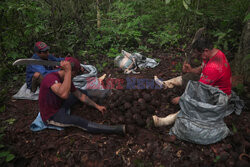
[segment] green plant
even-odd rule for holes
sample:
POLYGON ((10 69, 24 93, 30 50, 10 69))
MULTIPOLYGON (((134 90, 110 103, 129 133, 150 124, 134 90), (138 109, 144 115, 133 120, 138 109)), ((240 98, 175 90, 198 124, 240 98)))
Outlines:
POLYGON ((175 71, 180 72, 182 71, 182 65, 179 61, 175 66, 175 71))
POLYGON ((4 152, 0 152, 0 158, 5 158, 5 161, 8 162, 12 161, 15 157, 15 155, 10 153, 9 151, 2 151, 4 152))
POLYGON ((213 162, 216 163, 220 160, 220 156, 216 156, 213 162))
POLYGON ((4 89, 0 90, 0 104, 4 102, 6 99, 8 91, 7 88, 2 88, 4 89))
POLYGON ((179 34, 178 33, 178 25, 176 24, 168 24, 163 31, 153 32, 149 33, 152 37, 147 40, 149 43, 154 45, 160 48, 164 47, 165 48, 169 48, 171 46, 177 45, 178 41, 183 37, 179 34))
POLYGON ((232 127, 233 133, 237 133, 237 129, 235 125, 233 124, 235 123, 232 123, 232 127))
POLYGON ((102 72, 103 70, 103 66, 99 64, 96 64, 96 69, 97 67, 98 72, 102 72))
POLYGON ((250 13, 248 13, 244 19, 244 22, 248 21, 250 18, 250 13))
MULTIPOLYGON (((231 34, 233 31, 232 29, 228 29, 228 30, 223 32, 219 30, 216 31, 212 33, 214 36, 215 37, 218 39, 215 43, 215 47, 224 49, 225 50, 229 50, 229 42, 233 42, 232 43, 236 41, 232 41, 231 34)), ((235 47, 237 46, 232 46, 235 47)))
POLYGON ((107 54, 108 57, 111 58, 115 58, 119 53, 118 49, 114 48, 110 48, 108 53, 107 54))
POLYGON ((17 119, 11 118, 7 120, 4 121, 7 122, 9 125, 13 125, 16 120, 17 119))
MULTIPOLYGON (((11 161, 15 158, 15 155, 10 153, 10 151, 2 150, 6 147, 2 144, 0 144, 0 151, 1 149, 0 154, 0 158, 5 158, 5 162, 7 162, 7 163, 11 161)), ((2 127, 1 126, 2 130, 0 130, 0 142, 1 142, 4 135, 3 132, 5 128, 6 127, 2 127)))
MULTIPOLYGON (((149 53, 151 50, 152 52, 152 49, 146 46, 140 45, 138 49, 138 50, 142 52, 149 53)), ((148 57, 149 57, 149 56, 148 55, 148 57)), ((152 56, 151 57, 152 59, 152 56)))
POLYGON ((0 107, 0 113, 5 111, 6 108, 4 104, 3 106, 0 107))
POLYGON ((194 60, 195 65, 196 64, 197 65, 201 63, 200 60, 199 61, 196 57, 194 60))
POLYGON ((245 91, 244 85, 242 84, 237 84, 235 88, 236 89, 236 93, 239 95, 243 95, 243 94, 245 91))

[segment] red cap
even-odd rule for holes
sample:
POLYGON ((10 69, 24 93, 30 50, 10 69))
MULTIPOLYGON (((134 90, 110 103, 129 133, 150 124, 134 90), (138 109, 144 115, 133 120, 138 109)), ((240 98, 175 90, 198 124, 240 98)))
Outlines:
POLYGON ((37 52, 46 51, 50 49, 50 48, 46 43, 39 41, 40 42, 36 42, 34 48, 35 52, 37 52))
POLYGON ((71 57, 67 57, 66 56, 65 61, 68 61, 73 64, 72 66, 72 70, 78 72, 80 71, 81 65, 80 67, 80 62, 75 58, 71 57))

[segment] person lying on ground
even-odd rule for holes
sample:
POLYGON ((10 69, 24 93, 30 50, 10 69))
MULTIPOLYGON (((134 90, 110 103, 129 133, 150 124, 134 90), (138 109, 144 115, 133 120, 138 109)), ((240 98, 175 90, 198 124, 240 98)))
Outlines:
POLYGON ((78 60, 72 57, 66 57, 65 60, 60 62, 61 70, 47 74, 44 78, 42 82, 40 87, 39 100, 39 105, 41 117, 43 121, 46 125, 52 125, 60 127, 69 127, 71 126, 80 128, 87 132, 96 133, 110 133, 125 134, 125 126, 123 125, 113 126, 103 125, 88 121, 83 118, 76 116, 68 114, 68 111, 72 105, 74 105, 78 100, 91 106, 94 107, 103 114, 106 112, 106 107, 98 105, 85 94, 80 91, 76 89, 72 81, 72 77, 76 76, 80 69, 80 64, 78 60), (73 64, 73 67, 70 65, 73 64))
MULTIPOLYGON (((191 65, 185 62, 183 66, 183 71, 187 74, 162 82, 155 76, 156 83, 161 84, 166 88, 172 88, 175 86, 182 86, 186 87, 189 80, 199 81, 199 82, 216 87, 220 89, 230 97, 231 95, 232 80, 231 73, 231 69, 227 59, 224 53, 218 49, 214 48, 211 42, 207 39, 201 38, 196 41, 193 45, 192 48, 196 54, 198 54, 203 59, 202 65, 196 68, 192 68, 191 65)), ((156 126, 162 120, 156 116, 153 116, 154 121, 156 126)), ((177 97, 171 100, 173 104, 178 104, 181 97, 177 97)), ((176 119, 178 113, 175 113, 176 114, 170 117, 176 119)), ((171 124, 175 121, 170 121, 171 124)))
MULTIPOLYGON (((26 69, 26 80, 27 88, 31 90, 33 92, 35 92, 38 86, 40 86, 40 84, 45 75, 46 75, 52 72, 58 71, 58 69, 53 69, 53 67, 40 65, 28 65, 26 69)), ((63 58, 57 58, 51 54, 49 52, 50 47, 45 43, 40 41, 38 42, 36 42, 34 46, 34 52, 35 52, 31 58, 36 59, 38 59, 47 60, 60 62, 61 61, 65 59, 63 58)))

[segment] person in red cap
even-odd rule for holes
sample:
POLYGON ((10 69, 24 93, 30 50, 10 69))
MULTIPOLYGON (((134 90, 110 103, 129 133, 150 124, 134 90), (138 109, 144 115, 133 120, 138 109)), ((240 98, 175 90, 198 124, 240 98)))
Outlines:
POLYGON ((87 92, 82 92, 78 89, 76 89, 72 81, 72 78, 77 75, 81 68, 78 60, 72 57, 66 57, 65 60, 60 62, 61 70, 49 74, 45 76, 40 86, 39 101, 39 105, 41 117, 43 121, 46 125, 52 125, 60 127, 67 127, 71 126, 80 128, 88 132, 95 133, 108 133, 125 134, 125 126, 123 125, 111 126, 99 124, 92 122, 80 117, 73 115, 68 114, 68 111, 72 105, 76 103, 78 100, 91 106, 95 108, 103 114, 106 110, 106 107, 97 104, 87 96, 87 92))
MULTIPOLYGON (((38 86, 40 86, 40 84, 44 76, 52 72, 58 71, 58 69, 56 70, 52 67, 40 65, 28 65, 26 69, 26 80, 27 88, 31 90, 33 92, 35 92, 38 86)), ((34 46, 34 52, 35 52, 32 57, 34 59, 38 59, 55 61, 59 62, 62 60, 64 60, 64 58, 57 58, 55 57, 51 54, 49 54, 49 50, 50 48, 46 43, 39 41, 40 42, 36 42, 34 46)))

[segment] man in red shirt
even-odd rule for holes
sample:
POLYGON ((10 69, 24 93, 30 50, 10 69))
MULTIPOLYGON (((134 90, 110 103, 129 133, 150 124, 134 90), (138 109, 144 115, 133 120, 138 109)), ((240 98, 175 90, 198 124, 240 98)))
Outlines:
POLYGON ((125 134, 125 125, 111 126, 103 125, 88 121, 80 117, 68 114, 68 110, 73 104, 79 100, 82 102, 94 107, 98 110, 103 114, 106 110, 106 108, 97 104, 93 101, 86 95, 84 95, 88 93, 83 94, 80 90, 76 89, 72 81, 72 78, 77 75, 80 70, 80 64, 78 60, 74 58, 70 57, 66 57, 65 61, 61 61, 60 66, 63 68, 60 71, 51 73, 45 76, 42 82, 40 87, 39 100, 39 106, 42 120, 45 124, 50 125, 54 125, 60 127, 67 127, 72 126, 80 128, 88 132, 95 133, 110 133, 125 134))
MULTIPOLYGON (((163 81, 162 83, 165 88, 172 88, 175 86, 186 86, 187 82, 190 80, 195 80, 205 84, 213 86, 218 88, 228 95, 230 98, 231 92, 232 83, 231 80, 231 69, 229 64, 224 53, 222 53, 219 49, 213 48, 213 46, 211 42, 205 39, 199 39, 193 44, 192 48, 196 54, 200 55, 203 61, 202 65, 196 68, 192 68, 191 65, 185 62, 183 66, 183 72, 187 73, 188 74, 171 79, 167 81, 163 81)), ((160 118, 156 117, 158 116, 153 116, 154 121, 156 126, 160 126, 161 123, 160 118)), ((180 99, 180 97, 175 97, 177 98, 172 99, 172 103, 174 104, 178 104, 180 99)), ((159 78, 155 77, 156 83, 160 81, 157 79, 159 78)), ((175 119, 176 117, 171 116, 175 119)))

